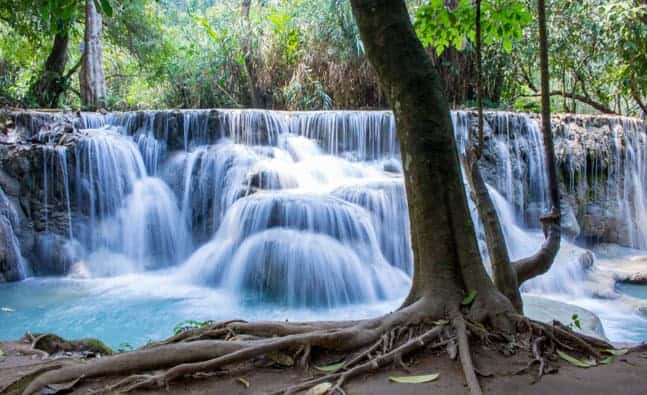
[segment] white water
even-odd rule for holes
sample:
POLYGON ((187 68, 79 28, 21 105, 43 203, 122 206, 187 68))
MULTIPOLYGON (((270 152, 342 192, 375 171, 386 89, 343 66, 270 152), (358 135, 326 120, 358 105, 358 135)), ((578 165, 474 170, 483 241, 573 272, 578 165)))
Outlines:
MULTIPOLYGON (((412 268, 407 209, 393 119, 389 112, 288 113, 232 110, 219 112, 216 120, 206 111, 190 110, 173 117, 158 113, 83 115, 87 135, 72 152, 54 146, 46 169, 44 199, 65 201, 67 237, 79 239, 86 252, 71 270, 71 277, 83 277, 86 281, 67 280, 80 294, 62 296, 61 306, 68 306, 70 321, 74 312, 100 323, 106 308, 116 309, 119 320, 137 316, 137 311, 149 319, 160 314, 177 319, 218 319, 241 315, 247 318, 303 319, 327 316, 338 318, 377 314, 396 307, 408 290, 412 268), (118 298, 124 305, 98 303, 95 309, 84 304, 98 298, 118 298), (171 128, 171 122, 181 122, 181 127, 171 128), (52 185, 63 185, 61 192, 52 185)), ((546 183, 541 134, 534 120, 519 114, 498 113, 491 121, 495 132, 489 134, 496 149, 496 183, 490 190, 500 215, 512 259, 532 254, 544 239, 539 231, 530 229, 546 206, 546 183), (528 182, 518 182, 525 173, 528 182)), ((565 241, 552 271, 524 285, 525 291, 587 306, 600 315, 612 340, 641 340, 641 334, 622 332, 614 321, 622 304, 630 323, 647 328, 647 323, 619 301, 597 301, 591 280, 578 261, 584 250, 565 241)), ((647 221, 637 213, 645 206, 645 137, 639 134, 622 141, 630 146, 630 157, 616 161, 630 177, 609 180, 626 184, 618 198, 631 219, 629 228, 637 247, 643 246, 647 221)), ((467 138, 467 114, 452 113, 460 150, 467 138)), ((67 324, 47 320, 34 326, 56 331, 57 326, 72 331, 67 324)), ((132 339, 154 336, 143 322, 132 339)), ((33 287, 51 287, 56 295, 59 284, 32 280, 33 287)), ((107 334, 112 340, 119 337, 117 328, 107 334)), ((0 335, 18 327, 1 328, 0 335)), ((25 324, 34 316, 26 311, 25 324)))

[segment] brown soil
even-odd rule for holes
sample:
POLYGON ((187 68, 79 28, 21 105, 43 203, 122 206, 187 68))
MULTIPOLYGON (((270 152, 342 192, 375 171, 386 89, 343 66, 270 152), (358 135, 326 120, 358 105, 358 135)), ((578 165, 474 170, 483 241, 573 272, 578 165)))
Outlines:
MULTIPOLYGON (((529 357, 523 354, 507 357, 490 350, 474 347, 473 351, 475 364, 480 373, 488 377, 479 377, 485 394, 562 394, 585 395, 619 393, 626 395, 647 393, 647 352, 635 352, 619 357, 610 365, 586 369, 577 368, 562 361, 555 362, 559 367, 558 373, 542 377, 539 383, 532 384, 532 377, 527 374, 517 375, 513 373, 526 366, 529 357)), ((405 361, 410 365, 409 373, 401 368, 386 368, 369 375, 352 380, 344 388, 347 394, 360 395, 393 394, 405 395, 440 394, 468 394, 460 363, 450 359, 445 353, 433 354, 426 352, 405 361), (389 376, 440 373, 439 380, 423 384, 397 384, 389 382, 389 376)), ((239 394, 243 395, 262 394, 278 390, 318 374, 316 370, 305 371, 298 368, 283 369, 256 367, 249 365, 242 365, 226 371, 226 375, 217 375, 186 380, 174 384, 164 393, 181 394, 239 394), (237 378, 243 378, 251 384, 247 389, 237 378)), ((0 388, 22 375, 51 362, 51 360, 41 360, 39 355, 24 355, 28 348, 17 342, 1 342, 0 346, 6 355, 0 358, 0 388)), ((87 394, 89 389, 98 389, 110 383, 106 378, 99 381, 89 381, 75 389, 74 394, 87 394)), ((147 391, 138 394, 150 394, 156 391, 147 391)))

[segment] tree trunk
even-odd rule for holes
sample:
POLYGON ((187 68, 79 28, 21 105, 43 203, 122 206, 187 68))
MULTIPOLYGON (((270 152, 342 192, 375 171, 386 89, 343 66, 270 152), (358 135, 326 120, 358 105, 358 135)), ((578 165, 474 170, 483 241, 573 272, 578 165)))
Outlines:
POLYGON ((52 108, 57 107, 60 96, 64 93, 65 87, 65 82, 63 76, 67 61, 67 52, 69 40, 69 34, 67 29, 56 33, 51 51, 45 63, 43 71, 37 81, 32 85, 31 90, 33 96, 39 106, 46 108, 52 108))
POLYGON ((415 34, 404 2, 392 0, 351 0, 353 10, 368 57, 377 73, 395 116, 404 169, 414 255, 414 274, 412 288, 404 304, 410 304, 422 298, 428 298, 434 301, 433 309, 450 310, 462 296, 470 291, 478 294, 472 312, 479 318, 488 318, 494 323, 500 315, 513 309, 510 302, 495 289, 483 266, 467 204, 447 101, 443 95, 440 78, 415 34))
POLYGON ((258 79, 251 51, 252 51, 250 43, 250 29, 249 16, 252 0, 243 0, 241 6, 241 15, 243 27, 242 46, 244 65, 244 70, 247 77, 247 82, 252 108, 262 108, 264 107, 261 102, 261 97, 262 95, 258 88, 258 79))
POLYGON ((86 16, 84 47, 84 56, 80 76, 80 84, 81 102, 83 108, 90 109, 96 109, 105 105, 106 88, 102 61, 102 15, 97 11, 94 0, 86 0, 85 18, 86 16))
POLYGON ((548 41, 546 23, 546 9, 544 0, 538 0, 538 23, 540 46, 540 62, 541 84, 541 101, 542 127, 544 147, 546 159, 550 202, 552 206, 551 210, 559 216, 560 210, 560 199, 557 176, 556 163, 552 136, 551 119, 549 79, 548 46, 548 41))

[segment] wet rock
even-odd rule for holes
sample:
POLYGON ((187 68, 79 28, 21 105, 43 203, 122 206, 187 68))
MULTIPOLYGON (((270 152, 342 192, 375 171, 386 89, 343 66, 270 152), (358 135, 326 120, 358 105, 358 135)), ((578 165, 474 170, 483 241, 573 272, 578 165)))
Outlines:
POLYGON ((272 190, 292 188, 296 188, 298 185, 297 181, 292 177, 270 169, 261 169, 249 175, 247 181, 248 187, 254 190, 272 190))
POLYGON ((383 170, 388 173, 399 174, 403 173, 402 172, 402 168, 399 162, 400 161, 393 160, 389 160, 384 162, 383 166, 383 170))
POLYGON ((17 240, 14 235, 11 222, 4 216, 0 216, 0 282, 11 281, 17 281, 23 279, 25 275, 24 262, 20 252, 17 240))
POLYGON ((78 241, 74 240, 69 240, 62 236, 51 233, 41 233, 36 238, 36 251, 35 258, 32 264, 32 269, 36 275, 66 275, 74 263, 82 259, 84 255, 84 249, 78 241))
POLYGON ((523 295, 524 311, 529 318, 548 323, 552 323, 553 319, 559 321, 565 325, 571 324, 573 315, 576 314, 580 323, 581 328, 574 327, 573 329, 584 334, 606 340, 602 323, 597 315, 587 310, 577 306, 561 302, 532 295, 523 295))

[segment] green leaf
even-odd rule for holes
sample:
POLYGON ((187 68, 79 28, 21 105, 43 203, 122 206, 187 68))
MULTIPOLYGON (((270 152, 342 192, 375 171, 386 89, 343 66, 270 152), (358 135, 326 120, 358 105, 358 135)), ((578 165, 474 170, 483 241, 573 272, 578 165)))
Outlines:
POLYGON ((393 376, 389 377, 389 381, 397 383, 408 384, 416 384, 425 383, 429 382, 434 381, 439 378, 440 373, 436 373, 432 374, 425 375, 403 376, 393 376))
POLYGON ((104 15, 108 17, 112 17, 113 13, 113 10, 109 0, 101 0, 101 8, 103 12, 104 15))
POLYGON ((582 368, 588 368, 596 366, 598 364, 594 361, 590 360, 582 360, 574 357, 560 350, 556 350, 559 357, 573 365, 582 368))
POLYGON ((462 304, 463 306, 467 306, 473 303, 477 295, 477 291, 473 290, 468 293, 468 295, 463 299, 462 304))
POLYGON ((319 366, 315 366, 316 369, 323 372, 334 372, 342 368, 345 362, 343 360, 342 362, 320 367, 319 366))
POLYGON ((601 360, 600 359, 600 364, 605 365, 607 365, 611 363, 615 360, 615 356, 611 355, 613 356, 610 356, 601 360))

